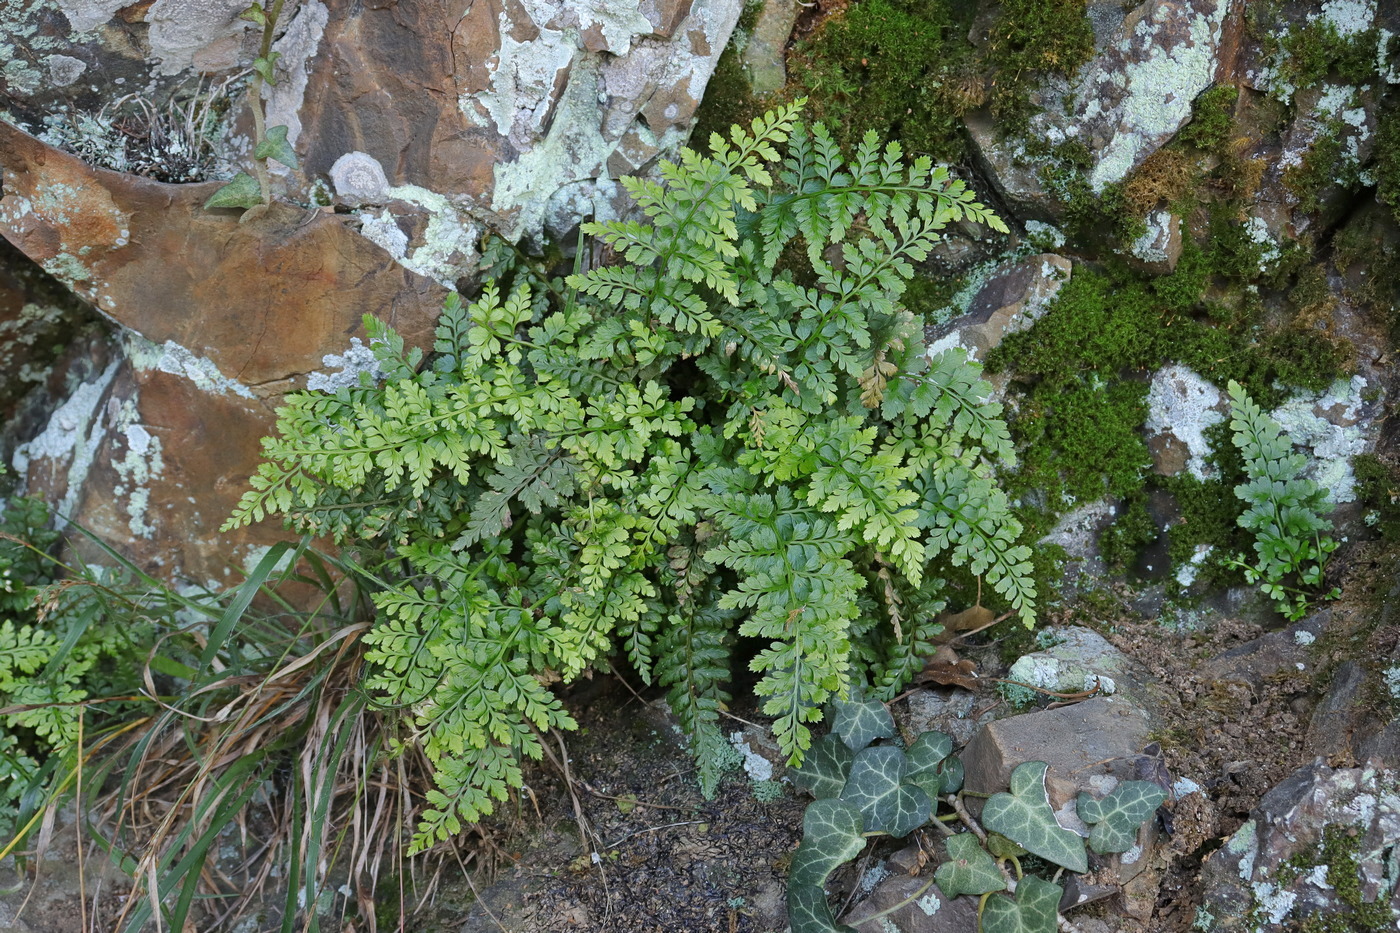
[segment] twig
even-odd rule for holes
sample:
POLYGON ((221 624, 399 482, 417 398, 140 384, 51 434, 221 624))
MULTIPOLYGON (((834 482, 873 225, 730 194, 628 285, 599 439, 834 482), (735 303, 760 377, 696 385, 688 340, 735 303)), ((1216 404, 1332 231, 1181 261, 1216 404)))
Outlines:
POLYGON ((977 821, 967 811, 958 795, 950 794, 945 797, 945 801, 954 809, 962 823, 977 836, 980 842, 986 847, 988 841, 986 833, 977 821))
POLYGON ((689 820, 687 821, 680 821, 649 827, 626 834, 614 841, 601 846, 604 851, 614 848, 622 842, 633 837, 674 827, 689 825, 701 825, 706 821, 700 820, 689 820))

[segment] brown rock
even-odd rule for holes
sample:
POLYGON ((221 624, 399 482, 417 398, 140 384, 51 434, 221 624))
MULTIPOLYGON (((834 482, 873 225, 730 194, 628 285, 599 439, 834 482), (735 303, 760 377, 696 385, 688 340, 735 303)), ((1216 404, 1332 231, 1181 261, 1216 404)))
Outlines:
POLYGON ((344 349, 366 312, 377 313, 402 331, 409 343, 426 342, 446 291, 441 286, 396 264, 388 255, 350 229, 342 217, 277 204, 261 219, 242 225, 231 211, 203 211, 202 204, 219 184, 171 185, 97 169, 0 121, 0 167, 3 171, 4 197, 0 199, 0 233, 108 317, 153 342, 200 349, 225 377, 251 387, 280 382, 318 368, 324 355, 344 349))

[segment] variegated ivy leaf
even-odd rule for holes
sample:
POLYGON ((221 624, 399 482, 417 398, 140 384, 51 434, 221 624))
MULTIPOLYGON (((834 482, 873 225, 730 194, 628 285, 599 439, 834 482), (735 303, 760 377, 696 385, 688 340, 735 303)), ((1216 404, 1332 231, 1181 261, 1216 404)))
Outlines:
POLYGON ((933 805, 927 793, 919 787, 904 783, 907 766, 904 754, 900 749, 890 746, 867 748, 857 753, 841 798, 856 807, 861 814, 866 832, 885 832, 895 837, 903 837, 929 819, 933 805))
POLYGON ((298 165, 297 158, 294 150, 287 138, 288 132, 288 127, 284 125, 277 125, 267 129, 264 137, 255 148, 254 157, 258 159, 273 159, 292 169, 296 169, 298 165))
POLYGON ((252 176, 246 173, 240 172, 234 178, 214 192, 204 205, 204 209, 225 208, 249 208, 262 203, 262 194, 259 182, 252 176))
POLYGON ((1045 775, 1049 767, 1045 762, 1033 761, 1021 764, 1012 773, 1009 793, 996 793, 987 802, 982 815, 982 823, 986 829, 1002 834, 1034 854, 1076 872, 1087 871, 1087 856, 1082 839, 1075 833, 1060 826, 1050 805, 1045 786, 1045 775))
POLYGON ((832 728, 852 751, 860 751, 877 739, 891 737, 895 734, 895 725, 887 708, 877 700, 853 697, 849 700, 838 700, 833 703, 835 712, 832 728))
POLYGON ((907 766, 905 781, 923 789, 933 801, 941 794, 944 775, 943 767, 953 747, 952 737, 940 732, 930 731, 922 733, 906 752, 907 766))
POLYGON ((993 832, 988 834, 987 848, 995 859, 1018 858, 1028 853, 1025 849, 1006 837, 998 833, 993 832))
POLYGON ((953 794, 961 790, 964 782, 965 768, 959 756, 950 756, 938 765, 942 777, 941 794, 953 794))
POLYGON ((991 897, 986 903, 981 918, 981 933, 1054 933, 1057 929, 1058 905, 1063 893, 1059 886, 1027 874, 1018 884, 1014 900, 1004 895, 991 897))
POLYGON ((857 856, 863 849, 866 841, 862 834, 862 819, 858 810, 850 804, 836 799, 823 799, 808 806, 803 819, 804 838, 792 860, 788 892, 788 910, 792 933, 851 933, 851 928, 836 923, 825 893, 826 881, 836 868, 857 856))
POLYGON ((963 894, 978 895, 1005 889, 1005 879, 992 858, 982 847, 975 835, 971 833, 962 833, 946 839, 948 860, 939 866, 935 873, 935 881, 942 892, 950 898, 963 894))
POLYGON ((819 799, 839 797, 846 783, 855 755, 835 734, 828 734, 815 742, 806 754, 801 765, 792 772, 793 783, 800 789, 807 791, 819 799))
POLYGON ((1101 799, 1096 799, 1084 792, 1079 795, 1077 801, 1078 816, 1086 823, 1094 826, 1088 843, 1094 851, 1101 854, 1126 852, 1135 843, 1139 827, 1152 816, 1165 798, 1165 791, 1154 783, 1143 781, 1128 781, 1119 785, 1112 793, 1101 799))

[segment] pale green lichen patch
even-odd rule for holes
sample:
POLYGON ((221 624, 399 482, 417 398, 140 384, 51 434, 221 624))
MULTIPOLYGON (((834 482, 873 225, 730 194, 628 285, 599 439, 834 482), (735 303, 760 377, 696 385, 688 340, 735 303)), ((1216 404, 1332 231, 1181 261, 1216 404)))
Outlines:
POLYGON ((167 341, 162 345, 158 345, 134 333, 126 333, 126 354, 136 368, 147 370, 152 369, 187 378, 203 391, 221 395, 229 393, 246 398, 254 397, 250 389, 237 381, 224 375, 211 360, 199 356, 172 341, 167 341))
POLYGON ((112 465, 120 480, 113 491, 116 496, 125 497, 124 508, 128 516, 128 526, 132 534, 139 538, 150 538, 155 530, 147 515, 150 499, 149 481, 162 475, 164 468, 161 439, 139 422, 139 414, 134 402, 128 398, 118 409, 115 420, 115 429, 123 435, 123 441, 116 442, 124 449, 121 459, 113 461, 112 465))
POLYGON ((1368 386, 1367 380, 1359 375, 1338 381, 1325 392, 1302 394, 1286 402, 1271 414, 1295 444, 1306 448, 1311 455, 1308 475, 1328 492, 1328 501, 1335 503, 1352 502, 1356 497, 1356 478, 1351 462, 1352 457, 1365 452, 1368 446, 1361 417, 1362 408, 1367 404, 1363 396, 1368 386))
POLYGON ((429 219, 420 244, 409 253, 406 236, 402 248, 396 251, 398 241, 383 223, 383 218, 371 222, 371 230, 365 233, 373 241, 378 242, 406 268, 433 279, 449 288, 454 288, 457 279, 473 270, 479 255, 476 248, 481 232, 479 225, 471 220, 467 212, 446 196, 415 185, 403 185, 388 189, 388 196, 423 207, 429 219), (384 242, 375 239, 377 233, 384 242))
POLYGON ((1127 93, 1119 107, 1119 124, 1113 137, 1100 153, 1089 179, 1094 192, 1101 193, 1108 184, 1120 181, 1147 155, 1189 121, 1193 100, 1210 86, 1216 69, 1215 55, 1228 3, 1218 2, 1210 14, 1193 16, 1189 24, 1189 36, 1174 43, 1165 42, 1156 35, 1165 25, 1145 19, 1140 22, 1132 41, 1148 51, 1144 59, 1127 63, 1118 77, 1123 79, 1127 93))
POLYGON ((68 399, 53 412, 43 432, 28 442, 20 445, 13 455, 11 463, 16 473, 22 478, 27 477, 31 463, 45 459, 54 465, 53 471, 64 473, 66 483, 62 497, 55 510, 55 526, 60 529, 66 525, 76 506, 95 453, 104 438, 106 430, 105 420, 98 416, 99 406, 118 370, 119 361, 113 361, 96 379, 79 385, 68 399))

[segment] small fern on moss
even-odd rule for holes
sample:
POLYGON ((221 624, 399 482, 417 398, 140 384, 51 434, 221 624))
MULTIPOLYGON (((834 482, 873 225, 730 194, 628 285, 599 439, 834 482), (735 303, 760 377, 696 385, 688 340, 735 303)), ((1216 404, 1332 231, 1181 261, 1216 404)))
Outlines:
MULTIPOLYGON (((1325 490, 1303 475, 1307 458, 1293 450, 1292 443, 1275 420, 1263 412, 1239 384, 1232 381, 1228 384, 1231 406, 1233 439, 1243 458, 1249 481, 1235 488, 1235 495, 1249 505, 1238 521, 1241 527, 1254 533, 1256 558, 1252 563, 1236 557, 1230 564, 1243 570, 1247 581, 1258 586, 1290 620, 1299 620, 1308 612, 1310 597, 1323 587, 1326 562, 1338 544, 1329 534, 1331 523, 1324 514, 1332 509, 1325 490)), ((1339 595, 1335 589, 1327 594, 1328 599, 1339 595)))
POLYGON ((291 397, 229 528, 281 513, 299 530, 379 545, 387 555, 375 629, 367 635, 370 690, 404 710, 438 774, 413 843, 420 850, 480 817, 522 783, 519 758, 541 755, 540 732, 574 724, 546 682, 572 678, 620 652, 644 680, 660 685, 691 738, 707 792, 716 784, 724 743, 719 726, 737 638, 758 640, 750 666, 784 754, 800 762, 825 704, 860 683, 888 699, 909 683, 935 632, 943 565, 970 566, 1029 625, 1035 613, 1029 551, 993 477, 993 464, 1013 462, 1010 438, 978 370, 959 353, 927 358, 919 322, 900 305, 904 284, 949 223, 966 219, 1005 229, 959 180, 871 134, 847 157, 822 125, 803 126, 798 102, 710 140, 710 156, 686 150, 654 180, 623 179, 644 219, 584 225, 623 261, 549 283, 524 267, 497 267, 475 302, 447 301, 430 358, 378 321, 366 321, 384 381, 291 397))

